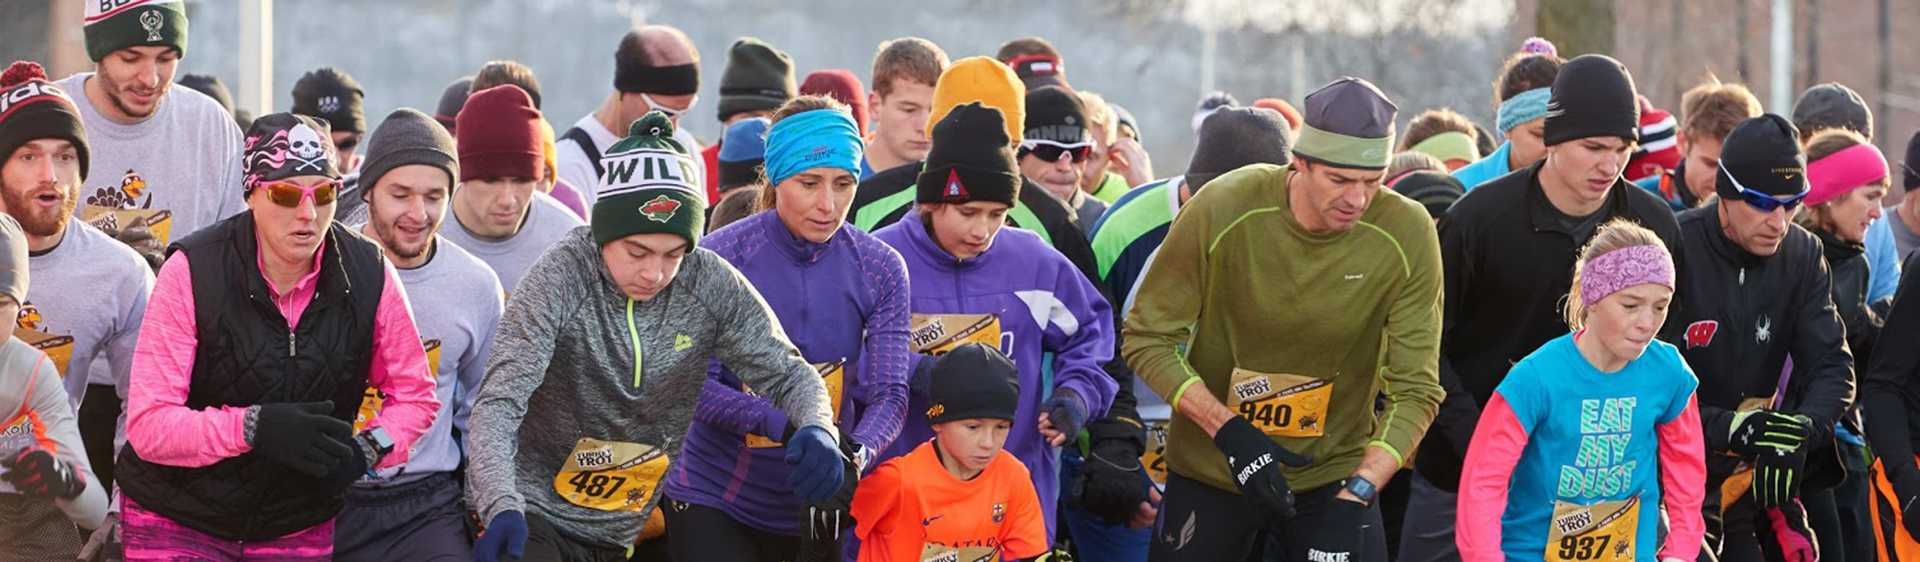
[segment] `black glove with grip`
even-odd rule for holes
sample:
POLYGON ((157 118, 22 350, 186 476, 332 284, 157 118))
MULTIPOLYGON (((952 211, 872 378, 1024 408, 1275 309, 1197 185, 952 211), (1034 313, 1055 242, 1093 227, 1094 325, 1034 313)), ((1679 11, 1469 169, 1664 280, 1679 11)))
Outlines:
POLYGON ((1302 467, 1312 464, 1312 459, 1281 447, 1244 418, 1232 417, 1212 437, 1216 445, 1226 457, 1229 467, 1229 475, 1237 484, 1246 499, 1267 514, 1278 519, 1291 519, 1295 514, 1294 495, 1279 465, 1302 467))
POLYGON ((1767 453, 1778 450, 1803 451, 1814 433, 1812 420, 1805 416, 1770 410, 1757 410, 1735 414, 1730 421, 1729 449, 1747 458, 1758 458, 1767 453))
POLYGON ((1078 472, 1061 493, 1067 505, 1083 510, 1111 525, 1125 525, 1137 513, 1140 504, 1149 500, 1148 489, 1152 484, 1144 472, 1140 460, 1141 453, 1135 441, 1124 439, 1100 439, 1096 436, 1078 472))
POLYGON ((1369 523, 1369 506, 1355 501, 1334 497, 1327 501, 1320 518, 1320 528, 1302 541, 1306 549, 1305 560, 1364 560, 1360 554, 1369 523))
POLYGON ((258 418, 252 441, 254 451, 310 476, 321 478, 328 478, 341 463, 358 454, 352 443, 352 425, 331 415, 335 405, 330 401, 317 402, 264 404, 259 406, 258 418))
POLYGON ((62 460, 43 449, 27 448, 0 462, 4 472, 0 477, 13 486, 17 492, 29 497, 50 498, 69 500, 79 496, 86 488, 86 479, 82 474, 74 470, 71 464, 62 460))

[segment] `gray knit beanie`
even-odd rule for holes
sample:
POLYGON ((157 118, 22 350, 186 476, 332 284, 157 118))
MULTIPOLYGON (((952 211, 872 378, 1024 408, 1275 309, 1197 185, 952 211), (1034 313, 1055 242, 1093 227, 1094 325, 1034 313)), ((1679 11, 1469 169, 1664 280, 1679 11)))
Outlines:
POLYGON ((1292 141, 1286 121, 1279 113, 1271 109, 1250 107, 1223 107, 1217 109, 1202 122, 1196 147, 1185 174, 1185 180, 1190 189, 1197 190, 1215 177, 1247 165, 1261 163, 1284 165, 1290 163, 1292 141))
POLYGON ((390 113, 370 136, 366 146, 366 157, 360 168, 361 197, 366 199, 383 175, 395 168, 407 165, 420 164, 440 168, 448 174, 448 186, 452 186, 460 176, 454 137, 431 116, 412 108, 401 108, 390 113))

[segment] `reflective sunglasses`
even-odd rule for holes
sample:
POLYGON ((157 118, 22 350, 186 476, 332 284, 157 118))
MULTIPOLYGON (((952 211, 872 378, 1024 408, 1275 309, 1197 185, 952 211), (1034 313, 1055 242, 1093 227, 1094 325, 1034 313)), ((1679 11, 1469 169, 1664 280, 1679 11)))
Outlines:
POLYGON ((289 208, 297 208, 302 200, 309 197, 313 199, 315 206, 323 206, 333 203, 342 184, 340 180, 333 180, 310 187, 303 187, 293 183, 284 181, 262 184, 259 188, 267 190, 268 199, 278 205, 289 208))
POLYGON ((1783 207, 1789 212, 1793 212, 1808 195, 1811 191, 1803 191, 1797 194, 1776 196, 1753 190, 1743 185, 1721 163, 1718 167, 1720 172, 1728 178, 1738 190, 1741 200, 1758 211, 1769 213, 1783 207))
POLYGON ((699 97, 696 96, 689 100, 685 107, 675 108, 664 105, 659 102, 646 93, 640 93, 642 100, 648 105, 651 110, 658 111, 670 118, 675 118, 682 114, 691 110, 697 103, 699 97))
POLYGON ((1058 162, 1063 155, 1070 155, 1074 162, 1084 162, 1089 158, 1092 148, 1091 143, 1076 143, 1070 145, 1041 140, 1030 140, 1022 142, 1018 156, 1034 155, 1047 162, 1058 162))

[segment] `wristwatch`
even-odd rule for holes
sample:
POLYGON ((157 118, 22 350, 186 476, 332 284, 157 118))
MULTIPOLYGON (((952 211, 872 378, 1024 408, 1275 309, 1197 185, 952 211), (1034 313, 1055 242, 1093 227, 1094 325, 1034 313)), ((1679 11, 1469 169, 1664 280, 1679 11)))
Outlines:
POLYGON ((364 432, 359 436, 372 450, 374 456, 368 459, 369 467, 376 464, 395 448, 395 444, 389 436, 383 427, 364 432))
POLYGON ((1360 499, 1363 504, 1371 505, 1379 489, 1373 483, 1366 479, 1356 475, 1350 477, 1343 481, 1342 485, 1342 489, 1360 499))

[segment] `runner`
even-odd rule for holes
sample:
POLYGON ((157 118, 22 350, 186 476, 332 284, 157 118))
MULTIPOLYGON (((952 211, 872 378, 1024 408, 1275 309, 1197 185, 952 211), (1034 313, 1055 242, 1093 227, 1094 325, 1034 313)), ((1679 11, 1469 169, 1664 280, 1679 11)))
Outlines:
POLYGON ((717 176, 719 189, 723 199, 734 189, 754 185, 764 185, 766 181, 763 170, 765 154, 765 138, 771 122, 764 116, 736 121, 725 129, 723 147, 718 156, 717 176))
MULTIPOLYGON (((1112 313, 1100 290, 1063 257, 1029 231, 1002 228, 1022 186, 1000 112, 976 102, 953 108, 935 127, 927 166, 916 181, 916 205, 901 221, 874 234, 903 255, 912 285, 913 351, 936 356, 966 341, 998 345, 1020 368, 1020 401, 1006 447, 1031 472, 1038 497, 1053 498, 1059 494, 1057 449, 1075 437, 1088 420, 1104 418, 1117 388, 1114 378, 1101 369, 1113 353, 1112 313)), ((881 459, 906 455, 933 435, 924 420, 909 421, 881 459)), ((925 412, 930 405, 923 377, 917 374, 907 412, 925 412)), ((1054 502, 1043 502, 1049 545, 1054 534, 1054 502)))
POLYGON ((334 165, 345 175, 342 191, 336 201, 336 217, 351 217, 362 208, 358 168, 361 159, 357 151, 367 129, 363 107, 364 94, 358 82, 345 72, 332 67, 323 67, 304 74, 294 85, 292 90, 293 104, 290 112, 326 120, 333 129, 332 138, 326 140, 334 145, 334 165))
POLYGON ((1833 427, 1854 400, 1852 357, 1846 345, 1844 327, 1830 297, 1830 276, 1818 239, 1787 219, 1808 193, 1804 156, 1794 127, 1778 115, 1768 114, 1743 122, 1728 135, 1717 171, 1717 200, 1679 216, 1685 256, 1676 306, 1662 340, 1685 343, 1682 352, 1701 380, 1699 400, 1708 449, 1707 548, 1729 562, 1815 555, 1800 498, 1803 492, 1824 492, 1844 476, 1831 444, 1833 427))
POLYGON ((1039 187, 1059 205, 1065 206, 1082 235, 1090 238, 1093 226, 1108 207, 1105 202, 1090 195, 1080 187, 1082 177, 1095 146, 1089 136, 1087 111, 1076 94, 1059 86, 1044 86, 1026 91, 1025 129, 1017 154, 1020 170, 1026 181, 1039 187))
POLYGON ((1398 151, 1414 151, 1430 155, 1441 160, 1446 170, 1450 172, 1478 160, 1480 156, 1476 144, 1474 124, 1467 118, 1449 108, 1426 109, 1409 121, 1405 135, 1400 139, 1398 151))
MULTIPOLYGON (((429 116, 411 108, 391 112, 369 138, 362 173, 368 187, 362 194, 372 219, 358 230, 381 245, 410 297, 440 406, 432 424, 418 440, 408 463, 369 474, 348 491, 334 537, 336 560, 469 560, 472 556, 462 482, 456 475, 467 447, 455 433, 466 434, 473 396, 482 379, 492 337, 503 307, 501 286, 484 262, 435 234, 446 216, 447 200, 460 173, 453 138, 429 116)), ((381 414, 385 397, 370 387, 360 404, 356 426, 381 414)))
POLYGON ((1130 185, 1124 177, 1111 171, 1112 155, 1117 149, 1120 138, 1117 114, 1110 103, 1101 95, 1090 91, 1077 91, 1077 95, 1087 111, 1087 127, 1088 137, 1094 144, 1085 164, 1080 188, 1090 196, 1109 205, 1130 190, 1130 185))
POLYGON ((679 455, 711 360, 717 359, 780 409, 797 429, 785 445, 785 460, 792 468, 787 481, 803 500, 819 501, 841 488, 846 460, 838 453, 827 392, 821 378, 789 342, 772 312, 739 272, 709 250, 697 248, 706 204, 689 171, 698 165, 674 139, 670 118, 657 111, 634 123, 626 139, 610 147, 605 167, 610 171, 595 204, 593 226, 573 229, 530 269, 522 290, 509 303, 495 338, 485 380, 474 403, 469 442, 482 444, 468 453, 468 504, 487 525, 475 546, 475 560, 623 560, 658 501, 659 482, 679 455))
POLYGON ((1505 139, 1500 146, 1477 161, 1455 170, 1453 174, 1469 190, 1514 171, 1528 168, 1545 157, 1544 126, 1552 86, 1564 60, 1555 55, 1530 53, 1522 51, 1507 58, 1494 84, 1497 111, 1496 128, 1505 139))
POLYGON ((441 236, 473 254, 489 265, 510 295, 548 248, 585 223, 539 188, 545 175, 539 125, 541 118, 525 91, 516 86, 502 85, 472 94, 457 117, 457 144, 461 162, 459 183, 451 197, 451 218, 441 236))
POLYGON ((1420 438, 1442 396, 1434 374, 1440 325, 1441 265, 1433 224, 1421 206, 1380 186, 1393 144, 1394 105, 1365 80, 1342 77, 1306 97, 1306 120, 1290 165, 1251 165, 1215 178, 1183 208, 1139 287, 1124 339, 1126 361, 1178 412, 1167 438, 1170 475, 1148 559, 1158 561, 1316 560, 1385 561, 1386 551, 1379 510, 1370 504, 1420 438), (1385 409, 1376 417, 1375 399, 1384 399, 1385 409))
POLYGON ((930 146, 928 114, 931 110, 935 85, 950 63, 947 54, 931 41, 917 37, 899 37, 880 43, 872 61, 871 85, 872 135, 864 153, 860 180, 864 182, 876 172, 924 160, 930 146))
POLYGON ((1011 360, 989 345, 968 342, 934 361, 927 378, 932 407, 925 412, 935 437, 914 447, 910 453, 879 465, 854 495, 853 511, 862 543, 857 559, 861 562, 903 562, 933 560, 1027 560, 1047 552, 1043 514, 1026 466, 1003 448, 1010 432, 1019 422, 1020 372, 1011 360))
MULTIPOLYGON (((942 74, 934 90, 929 129, 955 107, 973 102, 998 110, 1007 121, 1007 137, 1016 145, 1023 139, 1026 107, 1026 91, 1008 66, 984 57, 971 57, 955 62, 942 74)), ((1050 197, 1037 185, 1028 182, 1015 194, 1018 198, 1007 215, 1011 224, 1039 235, 1043 241, 1065 256, 1089 279, 1096 279, 1093 256, 1085 235, 1075 224, 1073 213, 1050 197)), ((916 183, 925 162, 914 162, 882 171, 861 182, 850 212, 850 222, 862 230, 876 232, 901 220, 916 203, 916 183)))
MULTIPOLYGON (((0 344, 0 417, 0 489, 0 557, 9 560, 78 559, 83 539, 75 525, 91 530, 102 526, 108 508, 105 487, 95 478, 83 449, 73 409, 60 385, 60 377, 51 359, 15 336, 0 344)), ((28 240, 21 226, 11 216, 0 216, 0 317, 18 311, 29 293, 28 240)), ((10 123, 0 135, 8 135, 25 127, 10 123)), ((7 168, 15 167, 10 156, 7 168)))
POLYGON ((808 73, 799 84, 798 95, 816 95, 826 97, 842 103, 853 118, 861 138, 864 139, 870 130, 868 100, 870 99, 865 85, 851 70, 837 68, 818 70, 808 73))
POLYGON ((1475 188, 1451 207, 1439 228, 1447 273, 1447 293, 1440 375, 1449 392, 1431 431, 1421 443, 1398 553, 1412 561, 1458 559, 1454 533, 1457 480, 1480 413, 1514 362, 1567 332, 1561 303, 1571 287, 1568 273, 1600 224, 1622 218, 1654 231, 1676 256, 1680 232, 1666 203, 1620 177, 1640 132, 1635 87, 1626 69, 1612 58, 1589 54, 1561 65, 1545 102, 1560 110, 1543 122, 1544 160, 1475 188))
POLYGON ((474 76, 465 76, 457 79, 450 83, 443 91, 436 104, 434 119, 445 127, 450 134, 457 134, 457 128, 456 117, 471 93, 471 85, 474 76))
POLYGON ((117 465, 126 556, 129 560, 192 558, 230 560, 261 558, 323 560, 332 557, 334 521, 347 488, 364 473, 406 464, 418 436, 433 423, 439 404, 403 287, 375 244, 331 222, 340 175, 332 163, 327 125, 310 117, 282 113, 259 117, 249 132, 245 194, 250 210, 176 242, 158 277, 136 351, 128 402, 127 447, 120 450, 117 465), (363 392, 371 385, 387 396, 382 412, 356 433, 351 424, 363 392), (319 143, 312 157, 302 155, 307 142, 319 143))
MULTIPOLYGON (((623 35, 613 56, 613 90, 594 112, 584 116, 560 135, 558 160, 561 178, 569 184, 580 188, 590 208, 603 171, 601 155, 613 144, 624 137, 615 132, 624 133, 634 121, 651 111, 660 111, 676 122, 697 103, 700 80, 698 51, 683 31, 669 26, 651 25, 629 31, 623 35)), ((676 129, 676 140, 695 151, 700 151, 690 133, 676 129)), ((697 185, 704 185, 703 168, 692 171, 697 185)), ((449 129, 458 136, 458 129, 449 129)))
POLYGON ((1694 390, 1699 384, 1674 345, 1656 340, 1673 294, 1675 267, 1663 240, 1653 232, 1620 218, 1601 226, 1582 252, 1574 273, 1566 319, 1574 333, 1558 337, 1518 362, 1492 395, 1478 424, 1461 479, 1456 540, 1463 560, 1481 562, 1512 560, 1655 560, 1690 562, 1699 554, 1703 532, 1699 509, 1705 490, 1704 446, 1694 390))
MULTIPOLYGON (((1075 446, 1061 451, 1062 513, 1079 559, 1124 562, 1145 561, 1153 523, 1160 503, 1158 486, 1165 484, 1164 435, 1173 410, 1142 382, 1137 380, 1118 393, 1108 417, 1088 423, 1085 451, 1075 446), (1127 417, 1125 403, 1134 400, 1139 400, 1136 416, 1127 417)), ((1229 108, 1214 114, 1203 127, 1186 175, 1145 184, 1123 196, 1095 227, 1094 242, 1103 284, 1119 305, 1114 309, 1122 321, 1135 298, 1132 289, 1164 239, 1176 213, 1199 186, 1226 172, 1255 163, 1283 165, 1290 161, 1288 149, 1291 140, 1285 123, 1277 113, 1265 109, 1229 108)))
MULTIPOLYGON (((1876 547, 1875 555, 1866 559, 1881 562, 1920 560, 1920 454, 1920 415, 1920 392, 1914 392, 1920 380, 1920 347, 1905 345, 1888 345, 1877 350, 1861 384, 1860 399, 1867 437, 1876 456, 1871 470, 1869 510, 1876 547)), ((1894 307, 1888 315, 1880 336, 1890 342, 1910 342, 1920 331, 1920 289, 1920 275, 1902 279, 1894 307)), ((1920 267, 1920 262, 1910 257, 1906 268, 1920 267)))
POLYGON ((1722 83, 1715 78, 1692 88, 1683 95, 1680 129, 1676 137, 1683 155, 1680 165, 1662 174, 1655 190, 1678 212, 1700 206, 1714 194, 1718 163, 1723 152, 1723 141, 1735 126, 1762 113, 1760 101, 1743 85, 1722 83))
MULTIPOLYGON (((720 84, 720 99, 718 105, 718 118, 723 129, 743 119, 767 117, 798 93, 792 61, 788 54, 755 37, 741 37, 730 48, 720 84)), ((718 157, 722 144, 714 144, 698 152, 704 167, 706 201, 717 202, 721 196, 718 181, 718 157)))
MULTIPOLYGON (((705 238, 702 245, 735 266, 767 301, 782 325, 796 327, 790 336, 803 357, 820 371, 832 399, 831 407, 858 470, 891 444, 904 419, 907 403, 909 297, 905 265, 896 251, 874 237, 845 225, 845 214, 857 181, 862 148, 856 125, 842 105, 825 97, 801 96, 777 110, 767 141, 767 167, 772 185, 762 192, 761 212, 705 238)), ((711 370, 687 433, 684 457, 666 483, 667 528, 676 560, 783 561, 802 551, 831 553, 837 561, 845 505, 838 505, 842 517, 812 520, 791 488, 781 485, 789 471, 777 447, 794 428, 780 409, 741 384, 740 376, 722 366, 711 370)))

